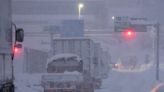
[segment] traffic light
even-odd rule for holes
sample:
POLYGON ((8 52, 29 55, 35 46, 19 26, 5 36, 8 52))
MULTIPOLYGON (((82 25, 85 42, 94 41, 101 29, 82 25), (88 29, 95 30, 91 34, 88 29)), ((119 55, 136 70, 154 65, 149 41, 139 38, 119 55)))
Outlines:
POLYGON ((13 52, 14 54, 19 53, 20 49, 22 48, 22 44, 15 44, 13 48, 13 52))
POLYGON ((123 38, 127 40, 131 40, 135 39, 135 38, 137 34, 135 30, 136 29, 130 28, 125 28, 124 30, 123 28, 122 34, 123 38))
POLYGON ((24 30, 22 28, 18 28, 16 31, 15 36, 15 41, 18 42, 23 42, 24 38, 24 30))
POLYGON ((14 53, 17 53, 19 50, 16 46, 14 49, 14 53))
POLYGON ((19 51, 20 48, 14 47, 13 50, 14 55, 16 55, 19 51))

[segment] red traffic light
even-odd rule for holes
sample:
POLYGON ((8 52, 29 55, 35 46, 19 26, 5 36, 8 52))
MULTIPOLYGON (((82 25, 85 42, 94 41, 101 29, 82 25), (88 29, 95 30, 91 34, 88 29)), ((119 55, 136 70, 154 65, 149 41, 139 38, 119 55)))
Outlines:
POLYGON ((22 47, 22 44, 16 43, 14 46, 13 51, 14 53, 18 53, 22 47))
POLYGON ((14 53, 18 53, 19 50, 16 46, 14 49, 14 53))
POLYGON ((127 40, 131 40, 135 38, 136 37, 136 33, 134 29, 132 28, 127 28, 125 29, 124 29, 122 33, 123 37, 127 40))
POLYGON ((19 48, 15 47, 13 49, 13 53, 16 54, 19 52, 19 48))
POLYGON ((127 33, 128 36, 131 36, 132 34, 131 30, 130 32, 129 30, 127 33))

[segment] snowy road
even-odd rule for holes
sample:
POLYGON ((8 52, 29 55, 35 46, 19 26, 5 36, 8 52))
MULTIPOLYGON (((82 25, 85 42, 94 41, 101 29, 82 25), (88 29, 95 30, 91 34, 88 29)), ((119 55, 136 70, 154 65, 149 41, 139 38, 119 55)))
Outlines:
POLYGON ((157 83, 157 81, 155 79, 155 71, 154 69, 150 69, 152 70, 148 70, 143 72, 122 72, 110 71, 109 76, 107 79, 103 80, 103 84, 101 89, 95 91, 98 92, 150 92, 150 91, 157 83))
MULTIPOLYGON (((153 87, 159 83, 159 82, 156 81, 155 74, 155 68, 151 68, 145 71, 139 72, 120 72, 112 70, 109 72, 109 76, 108 78, 103 80, 103 83, 101 89, 94 91, 97 92, 150 92, 153 87)), ((25 92, 43 92, 43 89, 39 86, 35 86, 37 85, 41 84, 39 83, 41 82, 39 76, 41 75, 36 75, 20 74, 22 75, 17 75, 16 78, 15 82, 16 84, 16 92, 23 92, 25 90, 26 90, 25 92)), ((161 78, 162 80, 162 77, 161 78)))

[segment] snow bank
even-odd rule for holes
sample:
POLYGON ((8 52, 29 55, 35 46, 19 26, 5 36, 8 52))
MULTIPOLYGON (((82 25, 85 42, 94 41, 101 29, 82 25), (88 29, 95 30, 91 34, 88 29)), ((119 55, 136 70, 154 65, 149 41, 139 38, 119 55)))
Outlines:
POLYGON ((121 72, 143 72, 152 68, 154 63, 150 62, 152 63, 147 64, 143 64, 139 67, 133 69, 129 69, 119 68, 115 68, 111 69, 114 71, 121 72))
MULTIPOLYGON (((156 78, 155 74, 156 74, 155 66, 153 67, 152 67, 144 71, 140 72, 122 72, 114 71, 110 71, 109 76, 107 79, 103 80, 102 88, 98 90, 95 91, 97 92, 150 92, 154 87, 156 85, 161 82, 159 81, 157 81, 156 78)), ((162 77, 161 78, 162 80, 162 77)))
POLYGON ((41 86, 41 74, 17 74, 15 77, 15 83, 14 83, 16 87, 16 92, 43 92, 43 88, 41 86))

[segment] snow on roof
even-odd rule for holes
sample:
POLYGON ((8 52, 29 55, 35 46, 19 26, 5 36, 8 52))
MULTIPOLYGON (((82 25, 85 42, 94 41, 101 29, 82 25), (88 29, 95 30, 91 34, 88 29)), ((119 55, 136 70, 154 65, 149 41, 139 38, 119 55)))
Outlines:
POLYGON ((47 60, 46 68, 49 66, 47 65, 51 63, 55 61, 54 60, 62 59, 63 58, 67 59, 73 57, 77 57, 77 61, 80 61, 81 59, 78 55, 69 53, 65 53, 61 54, 58 54, 51 57, 47 60))

